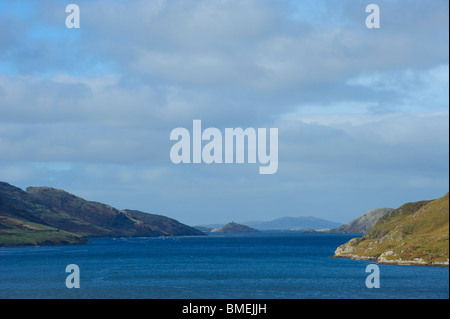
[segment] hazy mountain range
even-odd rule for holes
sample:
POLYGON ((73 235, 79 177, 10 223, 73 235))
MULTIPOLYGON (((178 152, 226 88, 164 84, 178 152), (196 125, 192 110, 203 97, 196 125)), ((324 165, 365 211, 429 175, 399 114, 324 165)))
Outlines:
POLYGON ((291 230, 314 229, 329 229, 338 227, 342 224, 331 221, 323 219, 310 216, 302 216, 298 217, 283 217, 275 219, 271 221, 255 221, 244 223, 247 226, 261 230, 286 230, 291 229, 291 230))
MULTIPOLYGON (((310 216, 302 216, 298 217, 283 217, 279 218, 269 221, 252 221, 240 223, 242 224, 255 229, 260 230, 309 230, 328 229, 332 229, 341 226, 342 224, 327 220, 310 216)), ((209 224, 196 226, 194 227, 205 231, 209 231, 216 228, 222 227, 225 224, 209 224)))

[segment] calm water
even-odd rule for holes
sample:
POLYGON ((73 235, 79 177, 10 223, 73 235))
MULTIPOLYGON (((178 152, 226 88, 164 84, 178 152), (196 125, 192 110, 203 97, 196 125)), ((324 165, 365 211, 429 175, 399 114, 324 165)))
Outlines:
POLYGON ((261 298, 265 299, 342 298, 449 298, 449 268, 436 267, 379 265, 381 288, 368 290, 365 285, 366 274, 365 269, 370 262, 330 258, 337 246, 355 236, 336 234, 307 234, 275 232, 264 232, 258 234, 226 236, 160 238, 94 239, 88 245, 0 248, 0 298, 197 298, 261 298), (65 285, 66 276, 65 269, 68 264, 77 264, 80 269, 80 289, 68 289, 65 285))

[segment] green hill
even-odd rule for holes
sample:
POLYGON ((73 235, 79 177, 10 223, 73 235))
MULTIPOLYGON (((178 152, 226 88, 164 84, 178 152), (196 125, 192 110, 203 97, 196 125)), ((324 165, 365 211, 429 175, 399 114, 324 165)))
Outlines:
POLYGON ((115 208, 98 202, 88 201, 62 190, 48 187, 28 187, 27 192, 32 198, 48 208, 49 213, 41 213, 41 218, 47 224, 86 236, 95 237, 143 236, 163 236, 164 234, 154 229, 149 225, 137 220, 124 211, 115 208))
POLYGON ((345 244, 338 247, 335 253, 335 257, 341 257, 357 259, 373 260, 379 263, 448 266, 449 260, 449 193, 441 198, 430 201, 423 201, 405 204, 399 208, 392 211, 379 218, 376 224, 362 238, 354 238, 345 244))
POLYGON ((0 246, 35 245, 58 244, 72 244, 85 243, 88 241, 82 235, 73 233, 50 225, 45 222, 42 217, 44 215, 52 215, 53 213, 45 206, 38 203, 28 194, 22 190, 6 183, 0 182, 0 246))
POLYGON ((138 211, 120 210, 105 204, 85 200, 62 190, 46 187, 29 187, 26 192, 14 186, 0 182, 0 246, 25 245, 66 244, 87 243, 86 237, 112 237, 133 236, 148 237, 163 236, 204 235, 204 233, 165 216, 144 213, 138 211))

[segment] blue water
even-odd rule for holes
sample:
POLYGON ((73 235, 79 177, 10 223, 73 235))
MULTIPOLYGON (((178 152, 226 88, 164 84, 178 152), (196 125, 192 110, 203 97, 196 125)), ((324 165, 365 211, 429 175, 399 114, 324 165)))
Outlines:
POLYGON ((202 237, 91 239, 91 243, 84 245, 0 248, 0 298, 155 298, 180 299, 207 298, 211 299, 236 298, 280 299, 331 298, 449 298, 449 269, 437 267, 380 265, 380 288, 368 289, 364 283, 368 274, 364 271, 370 262, 330 257, 336 248, 355 236, 338 234, 302 234, 294 232, 262 232, 253 234, 221 235, 202 237), (68 289, 64 283, 68 275, 65 271, 67 264, 77 264, 80 270, 80 288, 68 289))

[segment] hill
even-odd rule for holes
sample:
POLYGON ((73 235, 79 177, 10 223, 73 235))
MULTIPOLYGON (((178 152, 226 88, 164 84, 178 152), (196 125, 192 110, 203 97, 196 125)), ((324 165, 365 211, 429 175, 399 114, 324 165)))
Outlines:
POLYGON ((408 203, 382 216, 373 227, 362 238, 355 238, 337 248, 335 252, 335 257, 341 257, 368 260, 373 260, 379 263, 419 265, 427 265, 448 266, 449 262, 449 193, 437 200, 408 203))
POLYGON ((303 216, 299 217, 283 217, 270 221, 260 221, 246 222, 245 224, 253 228, 260 230, 298 230, 307 229, 311 230, 326 229, 332 229, 340 226, 342 224, 331 221, 323 219, 310 216, 303 216))
POLYGON ((82 235, 77 234, 54 227, 45 222, 42 217, 44 215, 53 215, 47 207, 37 202, 28 194, 22 190, 6 183, 0 182, 0 246, 35 245, 60 244, 77 244, 88 242, 82 235))
POLYGON ((372 228, 380 217, 392 211, 392 208, 380 208, 367 211, 365 214, 353 220, 346 224, 334 229, 330 230, 331 233, 350 233, 357 234, 359 233, 364 234, 372 228))
POLYGON ((46 187, 28 187, 26 191, 6 183, 0 182, 0 245, 7 245, 67 244, 87 242, 86 237, 107 237, 138 236, 147 237, 180 235, 204 235, 204 233, 168 217, 129 210, 120 210, 105 204, 85 200, 63 190, 46 187))
POLYGON ((220 232, 224 233, 235 232, 258 232, 258 230, 252 228, 245 225, 239 224, 232 222, 218 228, 211 230, 211 232, 220 232))

